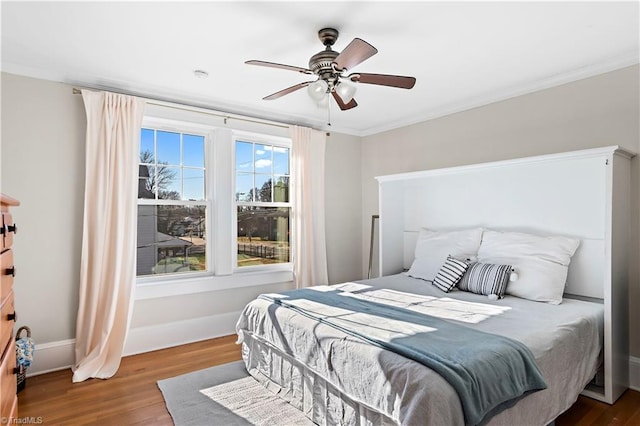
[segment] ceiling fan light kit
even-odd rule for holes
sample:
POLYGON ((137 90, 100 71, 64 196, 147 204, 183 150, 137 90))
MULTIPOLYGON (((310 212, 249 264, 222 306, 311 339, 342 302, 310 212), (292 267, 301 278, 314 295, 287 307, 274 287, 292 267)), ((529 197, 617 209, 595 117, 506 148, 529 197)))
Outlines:
POLYGON ((332 96, 342 111, 352 109, 358 105, 354 98, 356 87, 353 83, 361 83, 408 89, 413 88, 416 81, 414 77, 380 74, 356 73, 345 75, 346 71, 361 63, 378 52, 376 48, 360 38, 354 38, 342 52, 335 51, 331 48, 338 38, 339 32, 332 28, 325 28, 318 31, 318 36, 324 45, 325 49, 313 55, 309 60, 308 68, 287 65, 257 60, 251 60, 244 62, 247 64, 284 69, 317 76, 317 80, 300 83, 274 93, 263 98, 265 100, 273 100, 307 86, 308 95, 320 106, 328 102, 332 96))
POLYGON ((343 82, 339 82, 335 88, 336 91, 343 101, 343 102, 348 103, 352 100, 356 92, 356 88, 355 85, 343 82))
POLYGON ((329 84, 324 80, 319 79, 312 83, 307 86, 308 95, 317 102, 318 102, 325 98, 329 90, 329 84))

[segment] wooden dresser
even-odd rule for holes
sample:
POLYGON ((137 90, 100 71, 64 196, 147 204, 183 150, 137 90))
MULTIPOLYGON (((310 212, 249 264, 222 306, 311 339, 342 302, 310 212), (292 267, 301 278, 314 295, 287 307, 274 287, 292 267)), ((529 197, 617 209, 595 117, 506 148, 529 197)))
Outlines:
POLYGON ((10 212, 10 207, 19 206, 19 201, 0 193, 0 211, 2 218, 0 222, 0 255, 1 259, 0 294, 0 350, 2 354, 0 360, 0 420, 17 418, 17 391, 16 358, 14 335, 14 327, 16 320, 16 315, 14 307, 14 301, 13 284, 15 273, 12 244, 17 228, 10 212))

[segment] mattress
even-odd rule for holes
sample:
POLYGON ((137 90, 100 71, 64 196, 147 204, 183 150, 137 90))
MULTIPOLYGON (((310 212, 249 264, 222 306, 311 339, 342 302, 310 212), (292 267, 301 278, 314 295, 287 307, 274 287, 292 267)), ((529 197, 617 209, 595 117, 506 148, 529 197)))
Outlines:
MULTIPOLYGON (((462 425, 465 421, 456 391, 439 375, 421 364, 363 341, 327 325, 316 322, 293 311, 256 299, 247 305, 237 324, 239 338, 243 345, 243 358, 250 374, 266 386, 303 411, 307 417, 319 424, 342 424, 462 425)), ((494 416, 488 423, 498 425, 546 425, 572 405, 583 388, 595 374, 602 344, 603 304, 565 299, 561 305, 551 305, 508 296, 501 300, 491 301, 487 297, 459 291, 443 293, 427 282, 400 274, 376 279, 337 285, 344 291, 350 291, 373 301, 402 307, 441 318, 486 332, 503 335, 524 343, 531 350, 547 384, 547 389, 530 394, 511 407, 494 416)))

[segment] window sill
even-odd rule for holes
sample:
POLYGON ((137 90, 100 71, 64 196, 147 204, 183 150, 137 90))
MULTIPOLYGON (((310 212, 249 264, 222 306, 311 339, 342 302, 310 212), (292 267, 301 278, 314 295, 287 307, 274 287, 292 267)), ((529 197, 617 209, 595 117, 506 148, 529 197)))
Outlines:
POLYGON ((291 268, 286 269, 277 269, 266 271, 263 269, 259 271, 247 271, 237 272, 231 275, 219 276, 207 275, 185 278, 170 278, 164 277, 156 279, 150 278, 141 278, 136 281, 135 300, 141 300, 207 292, 224 290, 234 288, 257 286, 281 283, 285 283, 293 281, 293 274, 291 268))

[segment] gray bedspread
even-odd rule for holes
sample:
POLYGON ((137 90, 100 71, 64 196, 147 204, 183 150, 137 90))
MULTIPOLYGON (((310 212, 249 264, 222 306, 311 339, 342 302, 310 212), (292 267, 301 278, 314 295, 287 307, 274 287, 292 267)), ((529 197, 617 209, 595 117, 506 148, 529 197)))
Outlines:
POLYGON ((418 312, 359 298, 357 293, 344 292, 334 287, 317 287, 315 288, 294 290, 277 294, 262 294, 261 298, 357 337, 421 363, 439 373, 456 391, 461 401, 466 425, 477 425, 512 404, 527 393, 547 388, 530 350, 522 343, 506 337, 473 329, 418 312), (406 327, 395 332, 394 325, 399 321, 413 325, 416 332, 406 333, 406 327))
MULTIPOLYGON (((266 387, 297 407, 316 423, 361 426, 367 425, 442 426, 463 425, 465 421, 461 402, 455 389, 439 374, 425 365, 389 350, 370 344, 355 336, 264 299, 255 299, 246 306, 238 321, 237 330, 247 370, 266 387)), ((565 299, 560 306, 534 302, 509 296, 492 302, 484 296, 458 291, 446 294, 426 282, 400 274, 356 283, 347 283, 331 287, 355 294, 359 298, 436 317, 477 330, 508 337, 522 343, 531 350, 547 384, 547 389, 531 393, 490 419, 487 426, 546 426, 574 402, 580 392, 594 375, 601 346, 604 308, 602 304, 565 299)), ((389 327, 376 329, 380 337, 387 338, 429 332, 428 326, 389 319, 389 327)), ((331 315, 348 315, 349 321, 367 323, 366 315, 345 310, 331 315)))

